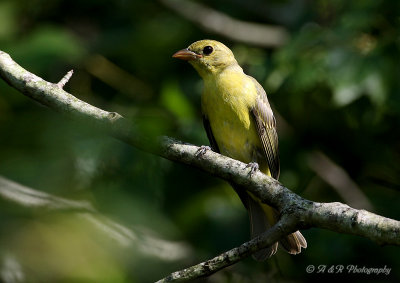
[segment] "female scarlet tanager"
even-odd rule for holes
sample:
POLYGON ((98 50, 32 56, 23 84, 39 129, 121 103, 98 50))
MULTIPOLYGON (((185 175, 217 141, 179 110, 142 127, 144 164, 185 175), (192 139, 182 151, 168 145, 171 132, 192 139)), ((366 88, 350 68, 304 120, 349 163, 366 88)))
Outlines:
MULTIPOLYGON (((253 78, 245 74, 237 62, 231 50, 222 43, 212 40, 201 40, 191 44, 188 48, 176 52, 172 57, 188 61, 197 71, 204 81, 204 90, 201 97, 204 127, 213 150, 222 154, 246 163, 256 162, 262 172, 278 180, 280 169, 278 150, 278 140, 275 120, 265 92, 261 85, 253 78)), ((277 221, 278 214, 276 210, 263 203, 244 188, 233 186, 248 211, 251 225, 251 237, 253 238, 264 232, 277 221)), ((301 252, 301 247, 307 248, 306 241, 300 232, 296 231, 280 240, 281 245, 289 254, 297 254, 301 252)), ((253 256, 256 260, 264 260, 277 252, 278 242, 269 247, 256 252, 253 256)))

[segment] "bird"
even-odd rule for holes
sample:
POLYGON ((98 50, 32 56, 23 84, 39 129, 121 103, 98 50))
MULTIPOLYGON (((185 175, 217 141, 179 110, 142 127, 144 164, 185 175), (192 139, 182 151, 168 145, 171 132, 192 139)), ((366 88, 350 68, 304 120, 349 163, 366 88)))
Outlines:
MULTIPOLYGON (((280 164, 278 150, 278 138, 276 128, 276 121, 265 91, 261 85, 253 77, 246 75, 236 60, 233 53, 227 46, 220 42, 206 39, 194 42, 187 48, 177 51, 171 57, 187 61, 193 66, 203 80, 204 86, 201 98, 203 124, 212 149, 214 151, 248 164, 252 170, 258 170, 278 181, 280 171, 280 164)), ((243 187, 231 184, 249 213, 251 238, 255 238, 267 230, 276 223, 279 217, 278 211, 264 203, 243 187)), ((297 231, 282 238, 279 242, 286 251, 291 254, 297 254, 301 252, 301 248, 307 248, 307 243, 301 232, 297 231)), ((275 254, 279 243, 275 243, 270 246, 255 252, 252 257, 258 261, 263 261, 275 254)))

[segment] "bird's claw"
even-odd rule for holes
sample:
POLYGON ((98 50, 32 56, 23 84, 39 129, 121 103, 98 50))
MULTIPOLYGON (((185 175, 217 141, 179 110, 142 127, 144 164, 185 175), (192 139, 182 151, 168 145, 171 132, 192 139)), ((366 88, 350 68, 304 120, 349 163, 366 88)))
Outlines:
POLYGON ((208 146, 203 145, 196 151, 195 155, 196 157, 200 157, 204 155, 208 150, 213 150, 208 146))
POLYGON ((259 167, 258 163, 254 162, 251 162, 247 164, 245 168, 250 168, 250 170, 248 174, 249 176, 253 176, 251 175, 254 174, 258 169, 259 171, 259 167))

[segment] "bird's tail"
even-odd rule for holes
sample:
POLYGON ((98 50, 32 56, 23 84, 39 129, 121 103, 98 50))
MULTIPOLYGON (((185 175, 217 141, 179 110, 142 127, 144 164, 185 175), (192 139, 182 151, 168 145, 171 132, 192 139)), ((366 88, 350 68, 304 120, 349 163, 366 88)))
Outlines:
MULTIPOLYGON (((278 218, 278 212, 274 209, 265 204, 262 203, 253 197, 242 188, 235 188, 236 193, 237 192, 248 211, 249 215, 251 230, 251 238, 254 238, 263 233, 276 223, 278 218)), ((281 239, 279 242, 286 251, 291 254, 297 254, 301 252, 301 248, 307 248, 307 243, 301 232, 297 231, 281 239)), ((276 242, 270 246, 261 250, 260 250, 253 254, 253 258, 258 261, 263 261, 275 254, 279 244, 276 242)))
MULTIPOLYGON (((270 207, 264 207, 261 203, 254 199, 248 194, 247 206, 245 205, 248 211, 250 223, 251 234, 251 238, 254 238, 263 233, 273 225, 274 219, 272 219, 274 216, 270 207), (265 208, 271 210, 270 212, 266 211, 265 208)), ((270 257, 276 253, 278 246, 277 242, 270 246, 256 252, 252 255, 254 259, 258 261, 262 261, 270 257)))
POLYGON ((301 252, 301 248, 307 248, 307 243, 304 237, 300 232, 301 231, 297 231, 283 238, 279 241, 282 246, 288 253, 293 254, 298 254, 301 252))

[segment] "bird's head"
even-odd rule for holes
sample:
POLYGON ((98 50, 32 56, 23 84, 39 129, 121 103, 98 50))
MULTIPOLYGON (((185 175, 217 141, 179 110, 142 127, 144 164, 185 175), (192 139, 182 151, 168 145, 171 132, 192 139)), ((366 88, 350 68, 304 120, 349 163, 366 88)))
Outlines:
POLYGON ((216 73, 221 71, 227 67, 234 65, 238 65, 231 50, 223 44, 217 41, 213 40, 201 40, 193 43, 187 48, 181 50, 177 52, 172 57, 185 60, 192 64, 194 67, 203 78, 210 74, 216 73))

